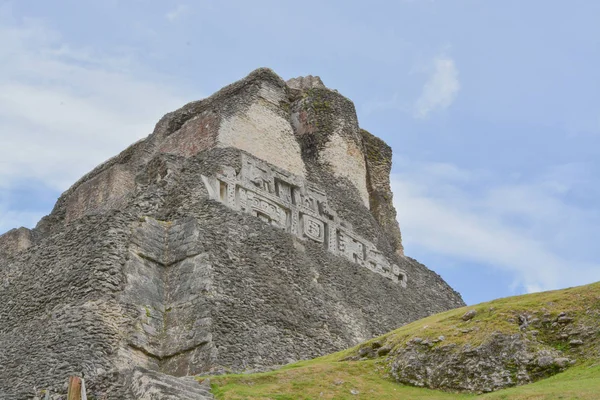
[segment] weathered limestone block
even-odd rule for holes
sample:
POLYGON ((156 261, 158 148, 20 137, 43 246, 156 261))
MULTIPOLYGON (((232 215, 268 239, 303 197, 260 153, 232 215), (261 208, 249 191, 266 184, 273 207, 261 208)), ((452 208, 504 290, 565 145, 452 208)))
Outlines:
POLYGON ((268 82, 260 82, 260 88, 255 98, 246 110, 232 115, 224 119, 219 128, 218 145, 222 147, 234 147, 248 152, 274 165, 300 176, 306 176, 305 167, 301 157, 300 148, 287 115, 281 110, 280 103, 287 101, 286 87, 268 82))
POLYGON ((392 164, 392 150, 385 142, 371 134, 362 128, 361 133, 363 139, 367 172, 367 185, 369 193, 369 200, 371 212, 387 235, 393 247, 399 255, 403 255, 404 253, 399 225, 397 219, 396 211, 393 204, 393 196, 390 185, 390 176, 392 164))
POLYGON ((206 372, 214 365, 216 357, 216 350, 213 345, 212 328, 212 319, 210 303, 207 299, 214 291, 213 287, 212 268, 208 255, 204 253, 186 258, 168 267, 167 272, 168 292, 165 301, 165 336, 163 346, 163 358, 161 366, 163 371, 176 376, 194 375, 206 372))
POLYGON ((198 236, 197 223, 192 219, 179 221, 163 222, 146 217, 134 226, 129 259, 125 266, 126 276, 126 286, 121 299, 138 310, 134 328, 128 335, 132 354, 138 349, 143 353, 137 355, 137 365, 147 368, 160 369, 171 374, 182 376, 203 372, 209 369, 214 357, 212 343, 210 309, 206 304, 205 295, 211 291, 211 268, 198 236))
POLYGON ((289 87, 293 89, 301 90, 305 90, 313 88, 326 88, 319 76, 308 75, 308 76, 299 77, 290 79, 286 82, 289 87))
POLYGON ((154 400, 158 399, 165 400, 211 400, 215 398, 210 392, 210 382, 206 380, 200 384, 193 378, 177 378, 151 370, 141 368, 137 368, 132 372, 131 393, 136 400, 154 400))
POLYGON ((16 228, 9 231, 0 236, 0 256, 5 255, 13 255, 26 249, 33 245, 34 241, 33 240, 32 231, 26 228, 22 227, 20 228, 16 228))
POLYGON ((165 313, 164 300, 166 295, 164 261, 166 245, 166 226, 153 219, 147 218, 142 222, 136 223, 133 227, 128 259, 124 267, 125 277, 125 286, 121 296, 122 301, 136 311, 133 325, 127 335, 130 348, 125 349, 123 358, 133 360, 126 366, 130 368, 141 366, 147 368, 159 369, 162 346, 161 336, 165 325, 165 313), (127 351, 132 354, 126 356, 127 351))
POLYGON ((181 128, 166 138, 160 145, 160 152, 182 155, 188 157, 192 156, 204 150, 214 147, 217 142, 217 134, 220 121, 218 116, 210 111, 206 111, 190 119, 183 124, 181 128))
POLYGON ((366 182, 366 168, 362 140, 353 103, 348 99, 336 92, 325 88, 313 87, 302 93, 301 98, 293 103, 291 119, 294 130, 300 141, 304 159, 308 162, 316 162, 323 167, 328 168, 333 172, 334 176, 346 178, 354 185, 365 206, 369 208, 369 197, 366 182))
POLYGON ((90 213, 96 213, 120 207, 125 204, 127 197, 131 195, 135 187, 134 182, 134 173, 125 166, 118 164, 102 172, 96 176, 78 186, 78 188, 72 193, 67 202, 65 219, 66 223, 79 218, 84 215, 90 213))

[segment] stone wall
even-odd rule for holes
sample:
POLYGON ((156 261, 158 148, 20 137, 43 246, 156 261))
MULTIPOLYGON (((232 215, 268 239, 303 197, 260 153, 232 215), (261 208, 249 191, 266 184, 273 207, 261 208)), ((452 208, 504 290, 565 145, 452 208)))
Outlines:
POLYGON ((303 159, 308 163, 315 162, 322 168, 330 170, 336 178, 347 178, 358 192, 365 205, 369 207, 366 172, 365 157, 356 114, 353 103, 348 99, 336 92, 326 88, 312 87, 301 93, 300 98, 292 103, 290 116, 294 130, 302 148, 303 159))
POLYGON ((132 171, 124 165, 114 165, 78 186, 76 190, 69 196, 66 206, 65 213, 65 223, 78 219, 86 213, 98 213, 107 210, 117 208, 125 204, 128 196, 131 196, 134 189, 134 176, 132 171))
POLYGON ((255 101, 244 111, 230 116, 224 119, 220 126, 218 136, 218 146, 223 147, 234 147, 248 152, 259 158, 299 176, 305 177, 305 167, 301 157, 300 147, 294 135, 288 114, 281 108, 280 103, 287 101, 287 94, 285 90, 285 85, 276 85, 270 82, 261 82, 255 101))
POLYGON ((367 171, 367 184, 369 195, 369 202, 371 212, 387 236, 392 246, 399 255, 404 255, 404 250, 396 212, 393 203, 393 196, 390 185, 390 176, 392 164, 392 150, 385 142, 371 134, 365 130, 361 129, 361 133, 365 149, 365 156, 367 171))
POLYGON ((22 227, 13 229, 0 236, 0 257, 5 256, 13 255, 27 249, 28 248, 33 245, 34 241, 32 231, 26 228, 22 227))
POLYGON ((407 273, 391 262, 370 242, 354 231, 350 223, 340 218, 330 205, 326 195, 300 177, 279 169, 253 157, 242 155, 242 170, 238 175, 235 169, 227 166, 223 167, 223 173, 212 177, 201 176, 212 199, 217 200, 233 209, 248 213, 266 222, 298 237, 316 242, 332 253, 346 258, 405 287, 407 283, 407 273))
POLYGON ((179 376, 230 371, 259 370, 336 351, 435 312, 463 305, 462 299, 439 276, 416 261, 402 255, 400 238, 389 191, 389 148, 359 130, 352 102, 322 86, 314 79, 289 86, 271 71, 263 69, 201 101, 191 103, 159 120, 154 133, 90 172, 63 194, 52 211, 34 230, 13 230, 0 237, 0 397, 4 399, 28 399, 40 388, 63 394, 67 376, 84 373, 89 390, 96 398, 119 399, 137 398, 134 390, 167 374, 179 376), (148 378, 139 375, 154 370, 148 378))
MULTIPOLYGON (((55 226, 58 230, 63 224, 87 214, 121 207, 123 196, 129 196, 133 187, 132 178, 157 154, 163 153, 190 157, 214 147, 233 147, 246 151, 258 158, 298 176, 312 180, 307 174, 313 163, 318 175, 325 171, 335 179, 349 183, 348 190, 356 194, 367 209, 373 206, 373 192, 378 194, 374 197, 391 196, 391 192, 381 185, 375 190, 369 187, 368 164, 375 171, 373 159, 369 160, 368 147, 370 143, 360 131, 353 103, 337 92, 326 88, 318 77, 296 78, 287 83, 269 69, 258 69, 242 80, 226 87, 204 100, 190 103, 162 118, 151 135, 95 169, 80 180, 62 195, 51 215, 43 220, 38 227, 38 232, 45 232, 55 226)), ((386 212, 374 211, 373 215, 382 221, 394 211, 390 202, 385 202, 386 212)), ((389 180, 384 173, 380 179, 373 175, 374 182, 389 180)), ((394 240, 400 241, 399 231, 394 240)), ((395 246, 401 249, 401 242, 395 246)))

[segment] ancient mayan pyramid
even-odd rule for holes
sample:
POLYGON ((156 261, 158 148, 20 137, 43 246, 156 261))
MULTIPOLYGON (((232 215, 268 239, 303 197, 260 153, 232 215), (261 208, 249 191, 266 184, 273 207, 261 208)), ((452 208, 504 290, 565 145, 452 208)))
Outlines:
POLYGON ((89 395, 97 399, 210 398, 208 391, 183 376, 263 369, 336 351, 430 314, 463 305, 461 297, 436 274, 404 254, 389 183, 392 151, 384 142, 359 127, 353 102, 325 86, 317 76, 284 81, 269 69, 260 69, 202 101, 193 102, 161 118, 152 134, 85 175, 60 197, 51 213, 32 230, 19 228, 0 236, 0 400, 32 399, 43 389, 57 395, 65 392, 67 376, 84 374, 89 395))

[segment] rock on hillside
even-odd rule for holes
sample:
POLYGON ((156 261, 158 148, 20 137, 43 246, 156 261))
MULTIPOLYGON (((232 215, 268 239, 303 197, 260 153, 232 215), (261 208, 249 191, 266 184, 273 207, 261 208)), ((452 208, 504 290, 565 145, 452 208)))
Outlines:
POLYGON ((353 350, 348 359, 377 359, 381 361, 396 381, 404 384, 453 391, 488 392, 512 386, 527 384, 548 377, 564 370, 575 364, 600 361, 600 283, 562 290, 501 299, 471 307, 453 310, 418 321, 362 345, 353 350))

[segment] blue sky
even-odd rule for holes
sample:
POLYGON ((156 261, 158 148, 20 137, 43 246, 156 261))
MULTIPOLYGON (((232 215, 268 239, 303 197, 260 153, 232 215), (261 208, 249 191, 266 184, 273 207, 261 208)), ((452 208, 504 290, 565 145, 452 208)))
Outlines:
POLYGON ((470 304, 498 297, 600 281, 600 210, 599 199, 600 87, 600 2, 594 0, 494 1, 469 0, 325 1, 177 1, 107 0, 100 2, 65 0, 0 1, 0 233, 20 225, 31 227, 51 209, 57 197, 85 172, 149 133, 162 114, 208 95, 263 65, 272 68, 285 79, 313 73, 355 102, 361 126, 387 141, 394 149, 393 186, 406 252, 442 275, 470 304))

